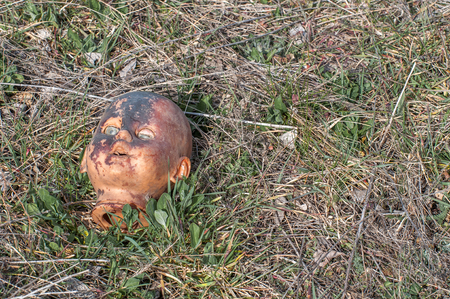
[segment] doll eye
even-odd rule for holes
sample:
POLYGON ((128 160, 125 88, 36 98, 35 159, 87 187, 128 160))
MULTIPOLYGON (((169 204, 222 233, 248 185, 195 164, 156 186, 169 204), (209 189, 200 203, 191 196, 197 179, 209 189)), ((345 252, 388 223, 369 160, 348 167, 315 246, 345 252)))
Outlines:
POLYGON ((142 130, 138 132, 137 137, 141 139, 142 140, 151 140, 155 138, 155 136, 154 132, 149 129, 142 129, 142 130))
POLYGON ((105 128, 104 134, 109 135, 116 135, 119 131, 119 129, 113 126, 109 126, 105 128))

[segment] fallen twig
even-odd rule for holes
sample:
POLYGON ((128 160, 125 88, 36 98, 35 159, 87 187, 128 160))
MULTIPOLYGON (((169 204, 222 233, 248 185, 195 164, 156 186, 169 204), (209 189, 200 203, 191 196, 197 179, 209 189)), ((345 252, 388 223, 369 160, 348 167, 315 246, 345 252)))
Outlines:
POLYGON ((24 84, 14 83, 10 83, 0 82, 0 85, 14 86, 27 87, 36 88, 49 89, 52 91, 59 91, 77 94, 77 95, 81 94, 86 97, 88 98, 97 99, 108 101, 112 101, 112 100, 97 96, 79 92, 74 90, 48 86, 38 85, 24 84))
MULTIPOLYGON (((233 119, 220 116, 201 113, 191 112, 185 112, 185 114, 204 117, 208 118, 225 120, 247 124, 252 125, 262 126, 280 129, 296 130, 297 128, 293 126, 281 125, 266 123, 250 121, 247 120, 233 119)), ((78 95, 82 95, 87 98, 91 98, 111 102, 114 100, 102 97, 79 92, 74 90, 38 85, 23 84, 9 83, 4 83, 0 82, 0 85, 6 85, 26 87, 37 88, 43 88, 43 89, 47 88, 51 89, 55 91, 60 91, 77 94, 78 95)))
POLYGON ((110 260, 102 259, 47 259, 49 260, 45 260, 25 261, 9 261, 6 263, 11 264, 31 264, 48 263, 52 263, 71 262, 102 262, 106 263, 110 262, 110 260))
POLYGON ((64 277, 59 280, 55 282, 51 282, 50 284, 40 288, 25 295, 11 298, 12 299, 22 299, 30 297, 36 297, 35 294, 46 290, 52 286, 71 278, 90 272, 90 269, 64 277))
POLYGON ((389 121, 388 125, 384 131, 383 134, 382 140, 380 141, 379 148, 383 145, 386 139, 387 134, 390 129, 395 115, 400 102, 406 89, 407 85, 414 70, 416 65, 416 63, 415 61, 410 72, 407 78, 403 88, 399 96, 395 106, 392 112, 391 117, 389 121))
POLYGON ((185 112, 185 114, 197 116, 200 116, 215 119, 226 120, 231 121, 238 122, 251 125, 264 126, 281 129, 287 129, 296 130, 297 128, 293 126, 281 125, 272 124, 259 122, 250 121, 246 120, 234 119, 224 117, 216 115, 212 115, 208 114, 191 112, 185 112))
POLYGON ((375 178, 375 173, 374 173, 369 184, 365 198, 364 206, 362 212, 361 218, 358 229, 353 246, 353 249, 349 258, 347 268, 345 281, 344 285, 344 289, 342 295, 342 299, 345 299, 348 287, 349 277, 353 261, 354 256, 356 251, 359 240, 362 230, 364 222, 366 210, 367 210, 368 202, 375 178))

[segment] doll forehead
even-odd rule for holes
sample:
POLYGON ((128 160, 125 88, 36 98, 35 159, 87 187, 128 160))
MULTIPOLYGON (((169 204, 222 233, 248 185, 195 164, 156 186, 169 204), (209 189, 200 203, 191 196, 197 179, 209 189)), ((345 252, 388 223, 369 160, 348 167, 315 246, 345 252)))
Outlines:
POLYGON ((161 112, 161 106, 164 106, 164 102, 163 100, 148 98, 131 99, 127 98, 122 98, 112 103, 107 109, 104 114, 102 118, 101 125, 114 119, 119 120, 121 124, 124 118, 125 123, 129 123, 130 119, 141 123, 148 123, 160 120, 163 115, 161 112))
POLYGON ((110 119, 121 118, 125 119, 128 118, 141 123, 159 122, 161 121, 170 123, 171 121, 177 114, 174 108, 175 106, 170 100, 153 97, 151 95, 144 97, 124 97, 117 100, 110 105, 105 112, 102 119, 102 124, 110 119))
POLYGON ((147 117, 151 117, 154 112, 154 107, 156 103, 157 105, 158 100, 144 98, 138 99, 122 98, 112 103, 104 113, 110 116, 122 116, 120 117, 128 116, 132 116, 138 118, 142 116, 147 117))

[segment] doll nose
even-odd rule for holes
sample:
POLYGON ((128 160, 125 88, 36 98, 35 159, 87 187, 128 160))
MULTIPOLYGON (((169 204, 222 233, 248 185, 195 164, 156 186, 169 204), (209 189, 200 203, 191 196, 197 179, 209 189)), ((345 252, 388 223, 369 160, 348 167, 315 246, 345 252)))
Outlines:
POLYGON ((115 139, 118 140, 124 140, 128 142, 130 142, 132 141, 132 137, 128 130, 121 130, 116 134, 115 139))

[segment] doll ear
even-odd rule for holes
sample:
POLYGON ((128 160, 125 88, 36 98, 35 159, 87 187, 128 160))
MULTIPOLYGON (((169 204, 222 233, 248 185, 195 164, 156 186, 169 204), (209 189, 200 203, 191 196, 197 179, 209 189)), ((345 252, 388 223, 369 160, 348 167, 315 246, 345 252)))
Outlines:
POLYGON ((176 173, 171 177, 170 181, 173 183, 175 183, 177 179, 180 180, 184 177, 188 177, 190 172, 191 164, 190 159, 187 157, 181 157, 179 160, 176 173))
POLYGON ((80 169, 80 173, 85 173, 87 170, 87 165, 86 167, 87 161, 87 147, 84 151, 82 160, 81 161, 80 169))

